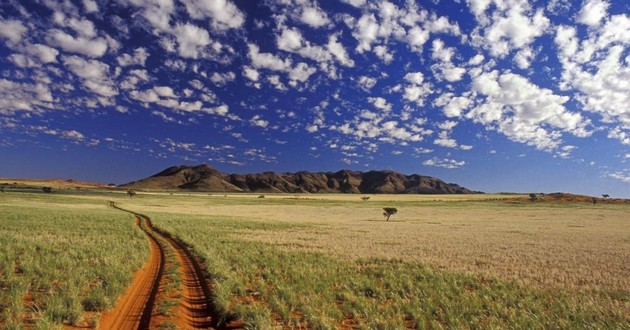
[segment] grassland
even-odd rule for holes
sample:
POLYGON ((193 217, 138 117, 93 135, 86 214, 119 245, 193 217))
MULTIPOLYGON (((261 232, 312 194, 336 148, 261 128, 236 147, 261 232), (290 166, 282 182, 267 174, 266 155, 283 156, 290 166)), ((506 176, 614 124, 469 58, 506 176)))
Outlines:
POLYGON ((148 247, 145 236, 133 225, 132 216, 107 208, 105 201, 91 200, 80 200, 56 194, 29 194, 4 192, 0 197, 0 329, 55 329, 65 325, 96 325, 98 318, 98 312, 111 308, 130 282, 134 272, 142 266, 148 254, 148 247))
MULTIPOLYGON (((98 219, 97 213, 112 220, 108 224, 125 222, 124 231, 147 250, 146 243, 125 215, 99 208, 108 200, 116 200, 118 205, 149 215, 154 225, 186 241, 203 260, 213 284, 215 302, 225 316, 237 312, 251 328, 302 327, 318 329, 481 328, 577 328, 630 329, 630 206, 601 203, 556 203, 517 201, 508 195, 440 196, 407 196, 375 195, 365 202, 355 195, 265 195, 183 194, 142 193, 131 199, 114 192, 91 194, 74 192, 67 195, 0 195, 0 210, 18 219, 44 210, 50 214, 78 214, 71 223, 76 224, 89 213, 92 219, 98 219), (382 207, 397 207, 399 212, 387 223, 382 216, 382 207)), ((51 223, 48 216, 38 222, 59 232, 59 238, 67 234, 60 222, 51 223)), ((14 231, 26 236, 39 229, 27 226, 14 231)), ((87 227, 103 232, 99 225, 87 227)))
POLYGON ((628 206, 578 203, 536 203, 505 200, 506 196, 491 196, 487 202, 476 196, 374 196, 366 203, 357 196, 265 196, 196 195, 192 196, 144 195, 122 202, 152 216, 155 225, 188 241, 205 261, 212 276, 218 305, 242 315, 253 327, 302 326, 317 328, 354 327, 367 328, 627 328, 630 324, 630 252, 628 206), (383 221, 381 208, 385 206, 397 207, 401 211, 388 222, 383 221))

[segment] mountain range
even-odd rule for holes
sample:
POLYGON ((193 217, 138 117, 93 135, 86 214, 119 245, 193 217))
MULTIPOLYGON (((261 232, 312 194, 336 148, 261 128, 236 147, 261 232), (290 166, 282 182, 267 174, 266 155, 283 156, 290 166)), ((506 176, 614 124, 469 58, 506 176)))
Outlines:
POLYGON ((303 171, 295 173, 283 173, 267 172, 248 174, 227 174, 217 170, 206 164, 194 166, 173 166, 147 178, 127 183, 120 186, 128 189, 149 190, 212 192, 244 192, 267 193, 351 193, 374 194, 464 194, 479 193, 453 183, 447 183, 437 178, 415 174, 407 175, 392 171, 371 171, 365 172, 346 170, 342 170, 335 172, 311 172, 303 171))

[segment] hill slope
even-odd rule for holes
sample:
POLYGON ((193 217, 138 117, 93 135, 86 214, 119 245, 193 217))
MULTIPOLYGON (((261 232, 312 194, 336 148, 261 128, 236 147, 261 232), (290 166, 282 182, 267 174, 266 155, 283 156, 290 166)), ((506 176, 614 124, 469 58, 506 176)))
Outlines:
POLYGON ((395 194, 399 193, 416 194, 461 194, 478 193, 455 184, 446 183, 436 178, 418 175, 405 175, 391 171, 375 171, 363 172, 344 170, 336 172, 308 172, 286 173, 265 172, 250 174, 226 174, 204 164, 196 166, 176 166, 170 167, 150 177, 121 185, 126 188, 144 190, 175 190, 217 192, 295 193, 358 193, 371 194, 386 193, 395 194))

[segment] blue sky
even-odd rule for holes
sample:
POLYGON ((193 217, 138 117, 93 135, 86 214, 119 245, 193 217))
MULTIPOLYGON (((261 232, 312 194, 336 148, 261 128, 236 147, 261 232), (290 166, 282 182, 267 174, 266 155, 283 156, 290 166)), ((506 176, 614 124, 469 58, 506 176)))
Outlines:
POLYGON ((265 1, 207 0, 24 1, 8 0, 0 5, 0 177, 55 177, 120 183, 150 175, 170 165, 208 163, 225 172, 290 171, 320 171, 385 169, 435 176, 479 191, 551 192, 560 191, 630 198, 630 3, 621 0, 549 1, 505 0, 411 1, 329 0, 269 0, 265 1))

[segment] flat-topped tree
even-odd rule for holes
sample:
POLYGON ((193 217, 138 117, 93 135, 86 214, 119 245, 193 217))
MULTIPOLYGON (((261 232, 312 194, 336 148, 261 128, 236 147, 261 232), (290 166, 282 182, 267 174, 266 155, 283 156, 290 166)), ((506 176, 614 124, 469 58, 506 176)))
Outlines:
POLYGON ((389 207, 383 208, 384 211, 383 216, 386 217, 386 221, 390 221, 389 220, 391 216, 396 214, 399 211, 395 208, 389 207))

